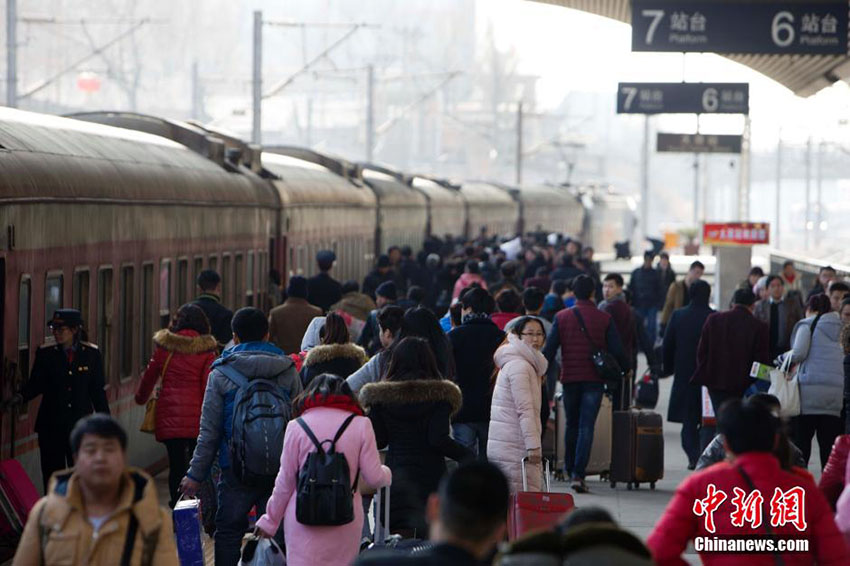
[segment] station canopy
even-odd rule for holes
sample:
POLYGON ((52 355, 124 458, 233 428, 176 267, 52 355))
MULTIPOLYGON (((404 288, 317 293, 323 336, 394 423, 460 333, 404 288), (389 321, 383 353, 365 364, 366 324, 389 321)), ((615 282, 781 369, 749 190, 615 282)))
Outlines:
MULTIPOLYGON (((787 87, 797 95, 807 97, 838 81, 850 79, 850 57, 843 55, 802 55, 768 54, 761 55, 745 54, 731 54, 724 57, 747 66, 787 87)), ((631 24, 631 2, 627 0, 532 0, 538 2, 557 5, 599 15, 631 24)))

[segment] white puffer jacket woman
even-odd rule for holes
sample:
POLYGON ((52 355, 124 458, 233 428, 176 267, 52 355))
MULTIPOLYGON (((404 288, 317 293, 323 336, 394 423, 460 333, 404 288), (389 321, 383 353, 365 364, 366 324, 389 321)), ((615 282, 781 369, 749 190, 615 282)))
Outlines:
POLYGON ((488 460, 498 466, 507 476, 512 494, 522 490, 522 473, 521 462, 524 457, 530 457, 526 467, 528 491, 542 491, 542 477, 541 458, 542 454, 540 413, 542 398, 542 385, 548 363, 541 351, 545 338, 542 323, 531 317, 524 317, 507 336, 507 341, 497 349, 494 355, 495 365, 499 368, 492 400, 487 449, 488 460))

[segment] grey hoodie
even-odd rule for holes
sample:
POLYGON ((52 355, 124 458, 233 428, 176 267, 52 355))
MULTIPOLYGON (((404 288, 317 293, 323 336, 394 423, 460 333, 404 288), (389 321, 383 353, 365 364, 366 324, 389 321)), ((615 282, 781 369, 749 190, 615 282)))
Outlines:
POLYGON ((843 402, 844 386, 843 364, 844 354, 840 343, 841 321, 838 312, 831 312, 821 316, 812 335, 811 326, 814 320, 814 316, 802 320, 796 325, 792 335, 792 362, 802 362, 797 373, 800 388, 801 414, 821 414, 840 416, 843 402))
POLYGON ((253 342, 234 347, 236 351, 228 350, 214 364, 209 376, 203 402, 200 426, 200 433, 187 475, 197 481, 203 481, 208 476, 213 459, 218 451, 221 469, 230 468, 228 445, 232 430, 233 403, 237 386, 221 372, 217 368, 224 364, 230 365, 249 379, 254 378, 276 379, 281 388, 287 391, 291 400, 302 391, 302 384, 295 370, 293 361, 272 345, 267 343, 253 342))
POLYGON ((360 389, 368 383, 374 383, 380 381, 381 358, 384 352, 379 352, 371 358, 368 362, 348 377, 346 382, 355 394, 359 394, 360 389))

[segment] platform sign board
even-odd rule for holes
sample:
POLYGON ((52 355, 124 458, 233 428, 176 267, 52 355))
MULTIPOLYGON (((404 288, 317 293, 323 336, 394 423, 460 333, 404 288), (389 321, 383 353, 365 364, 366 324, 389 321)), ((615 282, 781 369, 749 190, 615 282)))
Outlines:
POLYGON ((707 153, 727 153, 740 154, 742 150, 742 135, 735 135, 683 134, 657 133, 657 152, 707 153))
POLYGON ((685 2, 678 0, 631 0, 632 51, 693 52, 711 52, 725 54, 785 54, 844 55, 848 53, 848 2, 844 0, 767 0, 758 2, 741 0, 697 0, 685 2))
POLYGON ((617 113, 653 114, 662 113, 702 113, 749 114, 749 83, 619 83, 617 101, 617 113))
POLYGON ((704 223, 703 228, 703 244, 717 246, 748 246, 769 244, 769 223, 733 222, 725 223, 704 223))

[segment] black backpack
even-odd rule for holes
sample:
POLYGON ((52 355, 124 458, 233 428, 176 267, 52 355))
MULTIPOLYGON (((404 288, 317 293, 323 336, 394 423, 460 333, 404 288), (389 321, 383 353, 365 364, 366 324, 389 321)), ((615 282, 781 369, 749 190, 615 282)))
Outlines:
POLYGON ((287 391, 278 385, 274 378, 269 379, 256 377, 249 379, 229 365, 220 365, 217 369, 238 386, 233 403, 232 428, 229 450, 232 470, 237 479, 245 485, 264 488, 272 488, 279 470, 285 430, 291 416, 291 402, 287 391))
POLYGON ((333 439, 319 442, 302 417, 296 420, 316 447, 316 451, 309 454, 298 475, 296 501, 296 519, 300 524, 312 526, 340 526, 354 521, 353 494, 359 479, 359 469, 352 484, 348 463, 343 453, 336 452, 335 447, 337 442, 356 415, 352 414, 342 424, 333 439), (326 452, 321 445, 330 441, 330 447, 326 452))

